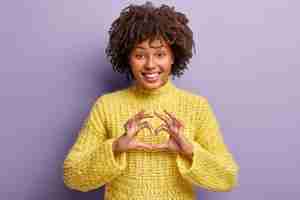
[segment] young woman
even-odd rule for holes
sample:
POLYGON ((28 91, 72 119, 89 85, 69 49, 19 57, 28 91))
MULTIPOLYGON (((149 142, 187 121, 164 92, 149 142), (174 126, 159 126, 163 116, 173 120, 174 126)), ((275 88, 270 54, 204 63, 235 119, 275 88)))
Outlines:
POLYGON ((207 98, 192 93, 176 87, 172 81, 172 76, 182 76, 192 55, 193 34, 188 25, 188 20, 185 15, 166 5, 155 7, 149 2, 142 5, 131 5, 122 10, 121 14, 113 23, 109 32, 110 38, 106 52, 116 72, 125 73, 132 84, 126 88, 99 96, 93 105, 79 133, 77 140, 68 153, 64 162, 64 182, 71 189, 82 191, 90 191, 105 185, 105 200, 112 200, 132 199, 143 200, 151 199, 169 200, 189 200, 196 199, 193 184, 211 191, 229 191, 238 185, 238 176, 239 168, 232 155, 224 142, 220 127, 207 98))

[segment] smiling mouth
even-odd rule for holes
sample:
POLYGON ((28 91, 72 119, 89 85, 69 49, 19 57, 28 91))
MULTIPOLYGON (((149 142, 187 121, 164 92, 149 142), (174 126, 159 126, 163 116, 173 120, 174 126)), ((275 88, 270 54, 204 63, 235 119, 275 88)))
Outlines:
POLYGON ((142 73, 143 78, 148 82, 156 82, 160 77, 161 72, 157 72, 155 73, 142 73))

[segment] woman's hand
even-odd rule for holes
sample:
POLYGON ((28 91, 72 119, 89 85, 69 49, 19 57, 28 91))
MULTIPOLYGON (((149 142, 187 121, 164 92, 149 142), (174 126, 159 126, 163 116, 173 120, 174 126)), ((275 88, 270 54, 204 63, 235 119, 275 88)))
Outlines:
POLYGON ((169 139, 166 143, 158 144, 152 144, 152 148, 155 149, 160 149, 169 150, 175 152, 177 152, 186 156, 190 159, 192 158, 193 154, 193 145, 188 142, 183 133, 184 129, 184 125, 183 122, 178 119, 172 114, 165 110, 163 111, 167 114, 166 115, 160 114, 156 112, 154 112, 155 115, 165 122, 159 126, 155 131, 155 134, 157 134, 162 130, 164 130, 169 133, 169 139))
POLYGON ((152 118, 153 116, 149 114, 145 114, 145 110, 142 110, 130 119, 124 124, 125 133, 120 137, 116 140, 114 141, 113 146, 113 151, 116 153, 125 152, 132 149, 152 149, 152 148, 151 144, 148 144, 140 142, 135 139, 134 138, 141 129, 146 128, 153 132, 153 129, 150 123, 147 121, 142 122, 142 120, 148 118, 152 118))

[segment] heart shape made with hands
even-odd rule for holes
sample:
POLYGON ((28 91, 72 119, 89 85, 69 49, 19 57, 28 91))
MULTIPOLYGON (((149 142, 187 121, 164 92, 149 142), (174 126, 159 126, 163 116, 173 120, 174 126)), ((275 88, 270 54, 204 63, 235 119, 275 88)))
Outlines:
POLYGON ((164 114, 160 111, 153 111, 153 113, 151 114, 147 114, 150 112, 145 113, 145 111, 144 109, 135 115, 133 120, 135 120, 140 121, 140 125, 139 123, 140 128, 151 128, 153 132, 154 131, 160 131, 160 129, 161 125, 165 125, 169 127, 178 127, 176 128, 182 127, 184 126, 182 121, 177 118, 174 114, 165 110, 163 110, 164 114), (154 120, 154 123, 157 124, 159 123, 160 125, 154 129, 152 125, 153 124, 148 121, 151 121, 154 120), (141 121, 145 119, 147 119, 145 118, 151 119, 153 120, 149 120, 141 121), (149 126, 147 126, 147 123, 149 123, 149 126), (158 122, 157 120, 158 118, 158 122))
POLYGON ((161 130, 162 132, 162 130, 167 132, 167 136, 169 136, 167 140, 160 138, 163 140, 157 141, 160 143, 154 144, 150 144, 152 145, 152 149, 159 150, 169 150, 174 152, 178 152, 189 156, 192 155, 193 151, 193 147, 192 145, 184 135, 183 133, 184 129, 184 125, 183 121, 179 119, 172 113, 165 110, 164 109, 164 114, 154 111, 154 115, 162 121, 164 122, 159 126, 153 130, 153 129, 152 125, 148 122, 144 123, 146 128, 149 128, 151 132, 154 132, 157 136, 161 130))
POLYGON ((179 120, 174 114, 164 110, 164 114, 154 111, 154 115, 148 114, 145 113, 145 110, 142 110, 129 120, 125 126, 127 128, 133 128, 138 132, 132 133, 128 133, 132 136, 144 140, 140 142, 135 142, 136 147, 142 148, 146 147, 152 150, 169 150, 174 152, 178 152, 187 155, 192 155, 193 150, 193 146, 183 134, 184 126, 183 121, 179 120), (167 132, 167 136, 170 137, 166 140, 161 134, 159 137, 155 137, 143 136, 138 134, 139 131, 144 128, 149 129, 151 133, 158 135, 159 132, 163 130, 167 132), (155 116, 161 120, 162 122, 155 130, 149 120, 141 121, 148 118, 154 118, 155 116), (150 146, 146 143, 151 143, 150 146))
MULTIPOLYGON (((163 110, 164 113, 156 111, 153 111, 153 114, 150 114, 146 113, 144 109, 138 113, 134 116, 133 121, 138 121, 138 128, 139 128, 138 132, 145 128, 149 130, 152 134, 156 135, 156 136, 160 134, 161 131, 165 131, 170 136, 176 139, 179 139, 180 135, 182 132, 184 128, 184 123, 179 119, 172 113, 165 110, 163 110), (156 127, 154 128, 153 124, 154 125, 155 123, 156 127)), ((135 135, 137 136, 140 134, 138 133, 135 135)))

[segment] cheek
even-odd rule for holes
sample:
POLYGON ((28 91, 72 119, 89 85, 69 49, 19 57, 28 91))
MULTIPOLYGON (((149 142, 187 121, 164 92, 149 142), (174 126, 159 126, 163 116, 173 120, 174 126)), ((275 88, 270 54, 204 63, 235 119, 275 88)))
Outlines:
POLYGON ((171 59, 170 61, 169 59, 161 62, 161 66, 163 67, 165 71, 171 71, 172 65, 171 59))
POLYGON ((138 73, 142 67, 141 68, 142 64, 143 63, 133 60, 131 60, 129 64, 130 64, 131 69, 134 73, 138 73))

